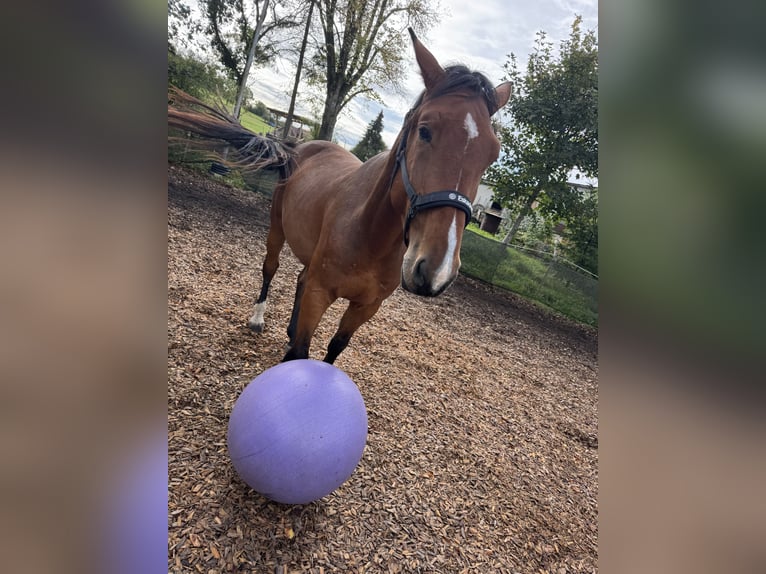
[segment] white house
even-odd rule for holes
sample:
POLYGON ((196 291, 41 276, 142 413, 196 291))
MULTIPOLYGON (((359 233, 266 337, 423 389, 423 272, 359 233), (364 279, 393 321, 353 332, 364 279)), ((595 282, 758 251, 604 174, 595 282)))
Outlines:
MULTIPOLYGON (((485 183, 481 183, 478 188, 477 195, 473 205, 473 218, 479 222, 480 228, 491 233, 496 233, 502 221, 509 216, 507 209, 502 207, 500 203, 493 201, 493 189, 485 183)), ((584 196, 594 190, 594 186, 590 184, 568 182, 571 191, 584 196)), ((563 230, 563 223, 556 226, 554 233, 560 236, 563 230)), ((532 209, 537 208, 537 202, 532 203, 532 209)))
POLYGON ((484 183, 480 183, 478 189, 476 198, 474 202, 474 214, 478 210, 483 211, 491 205, 493 194, 493 189, 484 183))
POLYGON ((473 205, 473 218, 479 222, 480 228, 491 233, 496 233, 502 220, 507 216, 507 210, 502 207, 498 202, 493 201, 493 190, 488 184, 480 183, 477 191, 477 195, 473 205))

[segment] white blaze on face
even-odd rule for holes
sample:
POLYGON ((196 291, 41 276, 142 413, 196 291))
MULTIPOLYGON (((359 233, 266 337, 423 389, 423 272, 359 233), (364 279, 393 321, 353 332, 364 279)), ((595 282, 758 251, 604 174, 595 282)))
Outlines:
MULTIPOLYGON (((464 148, 464 156, 468 148, 470 141, 479 135, 478 127, 475 121, 470 112, 468 112, 464 120, 464 127, 467 132, 467 137, 466 144, 464 148)), ((459 190, 460 182, 462 178, 462 166, 461 166, 457 181, 455 185, 455 190, 459 190)))
POLYGON ((472 139, 478 136, 479 134, 478 130, 477 125, 470 112, 468 112, 465 118, 464 123, 465 128, 468 133, 468 140, 472 139))
POLYGON ((454 214, 452 222, 448 231, 448 243, 444 259, 436 271, 432 283, 432 290, 437 291, 453 279, 453 268, 457 245, 457 214, 454 214))

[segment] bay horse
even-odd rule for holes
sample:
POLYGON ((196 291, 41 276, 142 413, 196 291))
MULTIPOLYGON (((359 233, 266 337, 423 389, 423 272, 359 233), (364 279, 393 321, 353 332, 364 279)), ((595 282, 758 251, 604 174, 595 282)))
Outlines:
POLYGON ((179 105, 193 103, 207 111, 206 115, 169 106, 169 125, 230 144, 243 158, 236 166, 279 169, 282 176, 273 193, 261 289, 248 325, 255 332, 263 331, 267 296, 285 240, 304 267, 298 277, 292 314, 287 331, 290 343, 282 361, 308 358, 312 336, 327 308, 340 297, 350 301, 323 359, 333 364, 357 329, 374 315, 399 284, 408 292, 427 297, 439 296, 456 278, 460 264, 459 254, 463 230, 471 219, 471 207, 485 169, 498 157, 500 145, 489 118, 509 101, 512 86, 507 81, 494 88, 485 76, 460 65, 443 68, 409 29, 425 88, 406 117, 393 149, 363 162, 338 145, 325 141, 311 141, 294 146, 251 133, 233 119, 177 91, 173 96, 179 105))

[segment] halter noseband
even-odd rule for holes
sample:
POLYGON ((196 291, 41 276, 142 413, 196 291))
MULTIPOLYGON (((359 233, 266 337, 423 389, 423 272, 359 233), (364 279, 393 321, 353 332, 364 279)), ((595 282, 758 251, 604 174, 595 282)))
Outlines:
MULTIPOLYGON (((391 178, 390 188, 393 182, 397 169, 401 170, 403 182, 410 204, 404 227, 404 244, 409 247, 409 226, 419 211, 440 207, 452 207, 462 211, 465 215, 465 227, 470 222, 472 214, 472 204, 469 198, 455 190, 442 190, 420 195, 416 193, 409 179, 406 164, 406 148, 409 129, 401 139, 397 153, 396 162, 391 178)), ((412 111, 406 115, 411 116, 412 111)))

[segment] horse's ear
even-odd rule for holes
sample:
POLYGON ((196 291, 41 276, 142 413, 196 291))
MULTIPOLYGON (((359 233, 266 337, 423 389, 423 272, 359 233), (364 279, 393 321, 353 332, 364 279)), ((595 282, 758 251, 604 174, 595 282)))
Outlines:
POLYGON ((505 82, 495 87, 496 98, 496 102, 497 110, 499 110, 506 105, 510 98, 512 91, 512 84, 509 82, 505 82))
POLYGON ((413 44, 417 61, 423 78, 426 90, 430 90, 444 75, 444 70, 430 51, 426 49, 416 36, 412 28, 408 28, 413 44))

